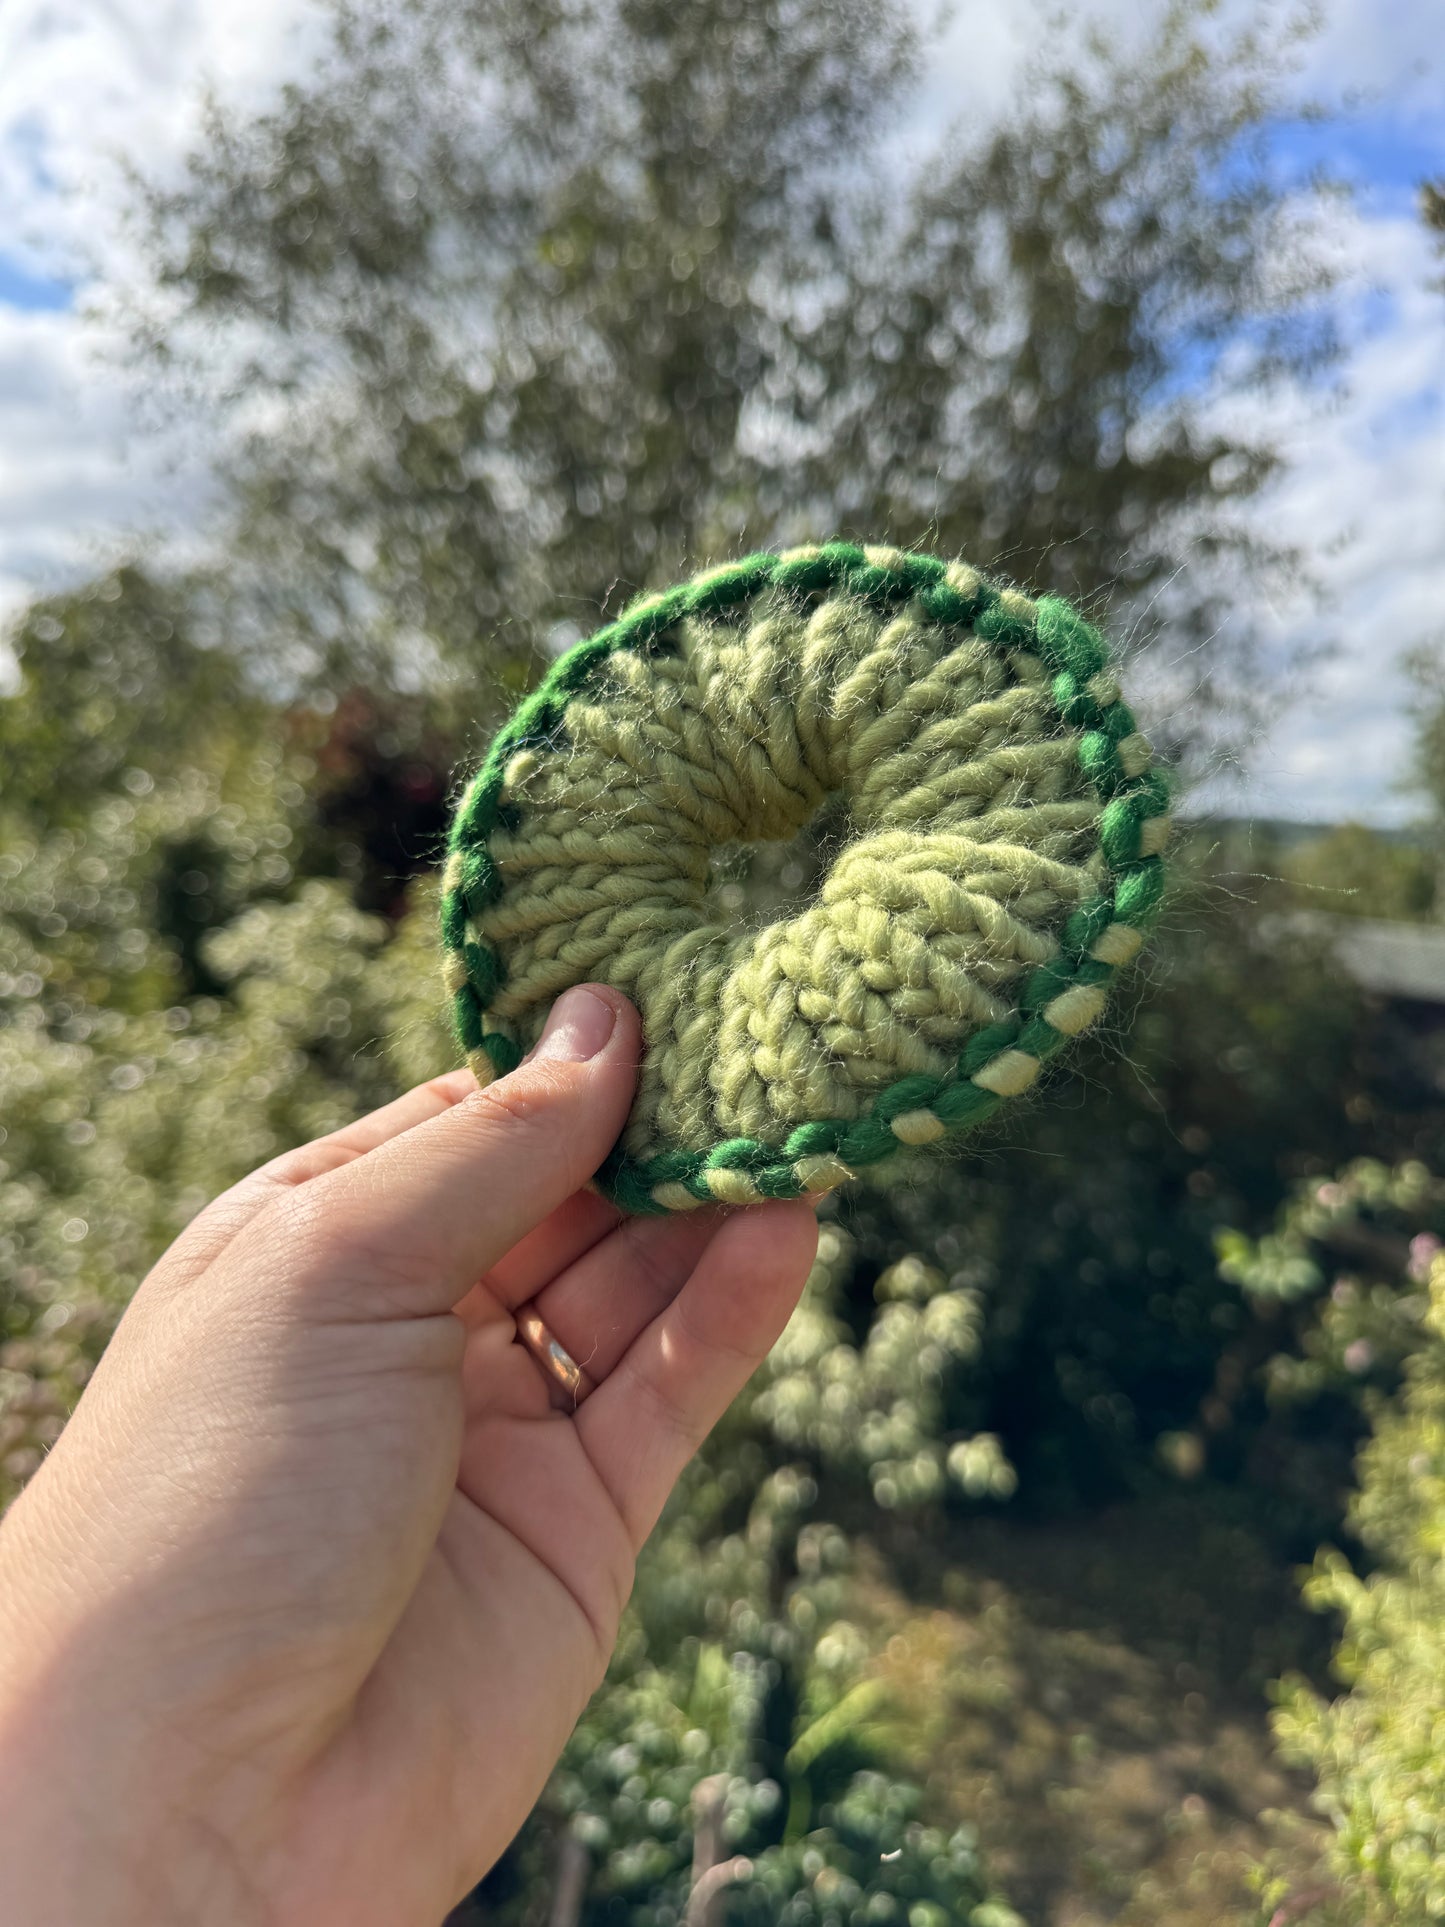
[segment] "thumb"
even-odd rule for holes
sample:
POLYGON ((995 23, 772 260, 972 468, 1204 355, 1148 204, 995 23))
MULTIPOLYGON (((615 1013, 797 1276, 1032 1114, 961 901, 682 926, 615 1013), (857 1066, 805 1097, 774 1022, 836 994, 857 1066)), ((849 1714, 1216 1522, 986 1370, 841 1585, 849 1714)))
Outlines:
POLYGON ((569 989, 556 1001, 534 1052, 513 1072, 335 1171, 310 1181, 260 1214, 249 1234, 270 1241, 290 1218, 292 1263, 287 1266, 303 1296, 312 1284, 340 1285, 348 1317, 417 1316, 449 1310, 493 1264, 595 1173, 622 1130, 634 1095, 642 1048, 640 1018, 626 998, 609 987, 592 984, 569 989))

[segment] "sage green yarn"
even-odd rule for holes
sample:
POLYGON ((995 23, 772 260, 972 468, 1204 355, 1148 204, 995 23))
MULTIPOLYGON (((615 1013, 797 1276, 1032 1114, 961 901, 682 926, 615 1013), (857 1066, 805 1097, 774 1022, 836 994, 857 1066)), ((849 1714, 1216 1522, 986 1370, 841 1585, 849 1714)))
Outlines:
POLYGON ((959 562, 836 543, 733 563, 641 603, 566 654, 500 732, 457 809, 443 886, 442 933, 457 1036, 481 1082, 513 1066, 561 991, 577 981, 604 980, 632 997, 642 1012, 646 1052, 633 1115, 597 1182, 629 1210, 654 1211, 826 1191, 879 1159, 961 1133, 1031 1085, 1043 1063, 1102 1014, 1108 980, 1138 949, 1159 901, 1168 795, 1111 672, 1103 639, 1064 602, 996 587, 959 562), (831 797, 845 801, 849 833, 812 903, 756 930, 722 915, 713 889, 714 853, 728 846, 793 837, 831 797))

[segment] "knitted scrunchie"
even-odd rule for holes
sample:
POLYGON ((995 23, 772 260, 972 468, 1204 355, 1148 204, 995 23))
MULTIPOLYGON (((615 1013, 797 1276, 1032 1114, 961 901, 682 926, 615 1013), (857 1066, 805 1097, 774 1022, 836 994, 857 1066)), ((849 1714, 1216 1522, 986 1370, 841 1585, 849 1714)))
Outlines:
POLYGON ((626 1209, 645 1213, 826 1191, 879 1159, 965 1131, 1033 1082, 1041 1064, 1100 1016, 1110 975, 1135 954, 1160 900, 1168 793, 1110 671, 1105 643, 1066 602, 995 587, 963 563, 833 543, 737 561, 639 603, 565 655, 501 730, 456 811, 442 891, 442 933, 457 1036, 481 1082, 513 1067, 562 989, 592 979, 622 989, 640 1008, 647 1047, 634 1112, 597 1183, 626 1209), (846 804, 848 835, 813 901, 795 915, 754 929, 720 911, 713 860, 726 847, 792 837, 836 798, 846 804))

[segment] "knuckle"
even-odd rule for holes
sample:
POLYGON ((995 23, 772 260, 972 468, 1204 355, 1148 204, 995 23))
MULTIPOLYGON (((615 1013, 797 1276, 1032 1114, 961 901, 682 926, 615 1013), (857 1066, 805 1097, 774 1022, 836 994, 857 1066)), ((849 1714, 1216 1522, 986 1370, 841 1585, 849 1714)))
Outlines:
POLYGON ((690 1455, 697 1449, 710 1428, 702 1417, 685 1402, 675 1396, 652 1373, 639 1373, 636 1388, 642 1402, 647 1409, 654 1428, 663 1436, 671 1436, 682 1442, 690 1455))
POLYGON ((464 1101, 465 1108, 474 1116, 493 1123, 501 1123, 509 1127, 529 1127, 548 1116, 565 1097, 572 1080, 566 1076, 568 1066, 541 1061, 524 1067, 494 1082, 464 1101))
POLYGON ((310 1174, 309 1153, 313 1147, 306 1145, 291 1149, 274 1157, 258 1168, 246 1182, 262 1181, 275 1186, 299 1186, 310 1174))
POLYGON ((348 1222, 346 1213, 333 1196, 322 1187, 300 1186, 271 1201, 253 1223, 256 1242, 270 1248, 290 1274, 300 1279, 347 1258, 348 1222))
POLYGON ((626 1248, 626 1266, 650 1302, 657 1304, 665 1303, 674 1297, 678 1288, 678 1282, 665 1255, 641 1228, 652 1221, 646 1220, 629 1220, 624 1222, 622 1235, 626 1248))
POLYGON ((474 1094, 477 1088, 474 1077, 470 1070, 451 1070, 427 1080, 422 1087, 426 1093, 448 1104, 455 1104, 474 1094))
POLYGON ((325 1194, 311 1187, 299 1186, 274 1199, 265 1207, 261 1221, 276 1239, 302 1247, 316 1240, 333 1226, 336 1211, 325 1194))
POLYGON ((348 1208, 348 1198, 328 1186, 304 1186, 272 1202, 252 1225, 247 1269, 253 1277, 268 1273, 282 1287, 283 1295, 305 1303, 313 1316, 333 1316, 345 1323, 392 1299, 404 1306, 406 1289, 424 1255, 416 1251, 396 1252, 375 1235, 375 1228, 348 1208))
POLYGON ((482 1157, 518 1132, 545 1144, 548 1161, 558 1163, 571 1175, 573 1187, 588 1176, 581 1139, 587 1123, 574 1106, 575 1081, 569 1065, 538 1063, 500 1080, 464 1100, 462 1108, 480 1141, 476 1148, 482 1157))
POLYGON ((705 1332, 699 1329, 696 1304, 685 1296, 677 1302, 676 1311, 678 1326, 687 1345, 695 1354, 724 1360, 739 1368, 745 1368, 749 1376, 760 1362, 762 1354, 755 1345, 724 1329, 711 1329, 705 1332))

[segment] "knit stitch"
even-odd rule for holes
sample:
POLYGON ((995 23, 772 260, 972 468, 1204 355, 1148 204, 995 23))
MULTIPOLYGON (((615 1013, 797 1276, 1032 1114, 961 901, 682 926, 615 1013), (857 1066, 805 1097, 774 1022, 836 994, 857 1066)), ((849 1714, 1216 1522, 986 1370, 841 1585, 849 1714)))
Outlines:
POLYGON ((457 1038, 482 1084, 514 1066, 562 989, 601 980, 625 992, 640 1008, 647 1048, 632 1116, 597 1181, 625 1209, 649 1213, 825 1192, 882 1159, 960 1135, 1033 1084, 1041 1065, 1100 1017, 1110 977, 1136 954, 1160 901, 1169 794, 1111 672, 1103 638, 1064 601, 995 586, 966 565, 894 550, 833 543, 730 563, 639 603, 563 656, 498 734, 456 812, 442 892, 442 935, 457 1038), (830 799, 846 807, 848 834, 812 903, 757 929, 722 914, 713 884, 718 851, 796 836, 830 799))

